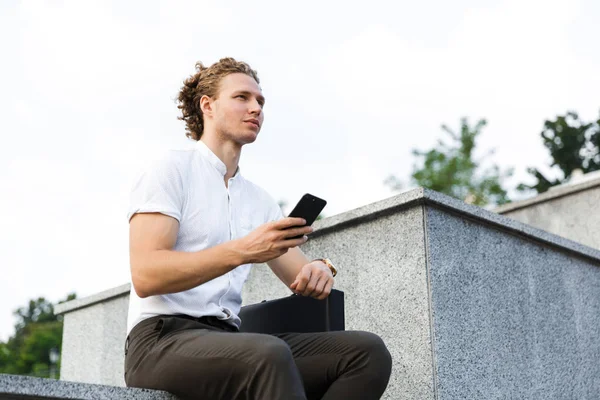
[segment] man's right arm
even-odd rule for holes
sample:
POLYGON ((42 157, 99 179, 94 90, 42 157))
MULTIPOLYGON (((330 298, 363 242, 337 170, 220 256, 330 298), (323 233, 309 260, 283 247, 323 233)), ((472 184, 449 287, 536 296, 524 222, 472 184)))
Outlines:
POLYGON ((305 242, 305 239, 289 239, 294 236, 307 234, 313 231, 311 227, 298 227, 305 223, 302 219, 288 218, 263 225, 243 238, 223 243, 207 249, 195 252, 173 251, 180 223, 174 218, 158 213, 138 213, 133 216, 130 222, 130 262, 132 283, 137 295, 143 298, 153 295, 181 292, 195 287, 220 276, 243 264, 265 262, 278 257, 286 252, 290 248, 298 246, 305 242))

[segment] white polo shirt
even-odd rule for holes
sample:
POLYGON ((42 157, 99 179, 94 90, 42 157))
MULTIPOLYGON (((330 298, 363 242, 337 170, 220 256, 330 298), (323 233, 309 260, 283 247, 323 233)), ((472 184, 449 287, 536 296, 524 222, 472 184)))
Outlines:
MULTIPOLYGON (((158 212, 179 220, 179 229, 174 251, 194 252, 206 249, 231 240, 245 236, 260 225, 283 217, 280 207, 266 191, 242 177, 239 171, 225 184, 226 166, 203 142, 198 141, 193 150, 171 150, 164 158, 142 173, 134 184, 131 194, 128 221, 135 213, 158 212)), ((239 328, 241 321, 238 316, 241 306, 241 292, 252 265, 244 264, 223 275, 189 290, 177 293, 140 298, 131 285, 127 333, 139 322, 150 317, 163 314, 186 314, 194 317, 215 316, 239 328)))

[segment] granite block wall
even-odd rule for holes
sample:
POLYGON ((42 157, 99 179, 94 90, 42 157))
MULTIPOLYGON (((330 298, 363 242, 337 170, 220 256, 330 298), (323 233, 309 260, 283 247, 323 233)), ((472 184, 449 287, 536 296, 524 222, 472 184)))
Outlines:
POLYGON ((533 198, 499 207, 495 211, 510 218, 546 231, 595 248, 600 249, 600 215, 598 211, 600 203, 600 178, 584 183, 555 188, 547 192, 533 198))
MULTIPOLYGON (((393 357, 393 373, 384 399, 417 399, 514 398, 593 399, 600 390, 600 258, 600 251, 480 208, 471 206, 431 191, 418 189, 317 222, 315 232, 302 249, 311 258, 329 256, 340 268, 335 287, 345 292, 346 330, 368 330, 381 336, 387 344, 393 357)), ((129 284, 91 297, 57 306, 57 311, 66 314, 61 379, 122 386, 123 351, 129 284)), ((286 296, 291 293, 265 265, 255 265, 242 293, 246 304, 286 296)))
POLYGON ((428 266, 430 277, 435 363, 435 382, 438 399, 507 399, 597 399, 600 393, 600 284, 600 269, 598 261, 560 251, 506 232, 500 232, 487 225, 467 220, 434 208, 427 208, 428 246, 428 266))

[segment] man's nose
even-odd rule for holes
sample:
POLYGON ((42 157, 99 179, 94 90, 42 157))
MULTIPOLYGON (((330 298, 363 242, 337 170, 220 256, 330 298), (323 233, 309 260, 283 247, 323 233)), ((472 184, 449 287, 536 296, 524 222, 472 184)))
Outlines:
POLYGON ((249 108, 250 113, 252 113, 258 115, 262 112, 262 108, 258 101, 255 100, 251 102, 249 108))

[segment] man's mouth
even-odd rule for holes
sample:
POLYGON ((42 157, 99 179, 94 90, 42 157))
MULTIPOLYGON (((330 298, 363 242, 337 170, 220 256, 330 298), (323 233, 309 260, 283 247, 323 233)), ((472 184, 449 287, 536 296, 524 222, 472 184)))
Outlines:
POLYGON ((260 127, 258 120, 246 120, 248 121, 243 121, 250 124, 258 128, 260 127))

